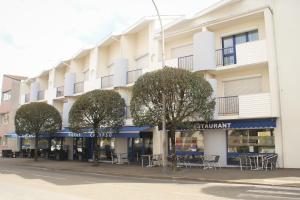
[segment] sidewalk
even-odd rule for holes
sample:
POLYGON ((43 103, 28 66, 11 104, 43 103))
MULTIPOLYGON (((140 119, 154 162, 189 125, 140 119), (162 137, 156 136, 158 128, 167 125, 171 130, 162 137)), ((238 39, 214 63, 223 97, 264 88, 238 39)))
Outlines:
POLYGON ((150 168, 142 167, 138 165, 118 165, 106 163, 100 163, 98 167, 92 163, 73 161, 60 161, 40 160, 37 162, 27 159, 0 159, 0 165, 11 165, 32 167, 45 168, 51 170, 61 170, 77 172, 82 172, 103 174, 124 176, 137 177, 157 178, 162 179, 174 179, 181 180, 202 181, 245 184, 262 185, 268 185, 290 187, 296 187, 300 188, 300 169, 282 169, 270 171, 242 171, 238 168, 226 168, 215 170, 204 170, 200 168, 182 168, 178 171, 174 173, 172 172, 163 173, 162 168, 156 167, 150 168))

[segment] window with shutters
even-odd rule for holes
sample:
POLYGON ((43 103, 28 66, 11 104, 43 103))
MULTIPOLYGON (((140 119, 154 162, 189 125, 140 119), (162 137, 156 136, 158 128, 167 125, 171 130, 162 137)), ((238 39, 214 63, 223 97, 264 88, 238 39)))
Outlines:
POLYGON ((185 45, 174 48, 171 49, 171 58, 177 58, 187 56, 193 55, 193 44, 188 44, 186 45, 185 45))
POLYGON ((224 96, 226 97, 231 96, 237 96, 241 95, 254 94, 261 93, 262 91, 262 77, 260 76, 255 76, 257 77, 252 77, 240 79, 225 81, 223 81, 224 92, 224 96))
POLYGON ((11 90, 7 91, 6 91, 2 93, 2 101, 7 101, 11 99, 11 90))
POLYGON ((0 125, 7 125, 9 122, 9 113, 5 113, 5 114, 0 115, 0 125))

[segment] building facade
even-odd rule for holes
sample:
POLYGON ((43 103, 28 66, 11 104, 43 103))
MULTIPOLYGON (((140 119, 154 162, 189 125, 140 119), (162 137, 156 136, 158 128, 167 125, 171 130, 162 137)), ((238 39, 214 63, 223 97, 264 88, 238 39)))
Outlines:
POLYGON ((14 151, 18 151, 19 150, 18 141, 17 137, 11 137, 10 133, 14 132, 14 118, 16 111, 19 106, 20 92, 21 79, 22 80, 28 79, 25 77, 18 76, 12 75, 3 75, 2 84, 2 90, 0 109, 0 149, 3 150, 10 149, 14 151))
MULTIPOLYGON (((282 62, 288 58, 279 56, 278 51, 282 51, 287 47, 280 41, 286 35, 280 15, 290 18, 287 11, 295 2, 291 1, 288 7, 276 0, 264 0, 260 1, 246 0, 224 0, 200 12, 189 18, 169 16, 163 18, 165 30, 165 56, 167 66, 186 69, 196 73, 202 73, 214 90, 214 96, 216 100, 216 107, 213 120, 207 123, 199 121, 194 122, 197 130, 193 132, 178 130, 176 134, 176 146, 178 154, 197 155, 205 154, 220 155, 220 166, 229 166, 237 164, 237 156, 246 153, 277 153, 279 157, 278 163, 282 167, 300 167, 300 162, 294 159, 295 153, 299 148, 293 138, 298 138, 296 131, 290 123, 295 121, 297 117, 288 115, 291 108, 286 94, 281 94, 282 86, 287 92, 296 91, 295 84, 291 87, 287 77, 293 70, 291 65, 288 72, 282 62)), ((117 153, 126 153, 131 161, 137 160, 139 154, 163 154, 162 147, 163 136, 157 127, 135 127, 132 123, 129 109, 132 86, 139 76, 147 72, 161 68, 161 51, 160 46, 161 40, 158 19, 151 17, 143 19, 119 34, 111 35, 92 48, 83 50, 72 58, 61 62, 51 69, 43 72, 39 76, 22 81, 21 89, 20 104, 36 101, 46 102, 55 106, 62 115, 64 129, 57 134, 56 144, 63 142, 68 150, 68 159, 79 159, 86 152, 85 157, 91 158, 91 137, 85 134, 73 133, 68 130, 68 113, 72 105, 81 94, 94 89, 113 89, 119 92, 125 100, 127 107, 127 113, 126 123, 118 135, 112 133, 98 141, 103 150, 112 149, 117 153)), ((22 138, 21 147, 32 147, 30 138, 22 138)), ((50 142, 45 139, 41 146, 46 146, 50 142)))

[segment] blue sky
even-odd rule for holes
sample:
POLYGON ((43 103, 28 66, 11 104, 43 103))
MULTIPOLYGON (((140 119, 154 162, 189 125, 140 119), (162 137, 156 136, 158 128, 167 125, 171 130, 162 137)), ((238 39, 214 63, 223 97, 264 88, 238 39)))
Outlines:
MULTIPOLYGON (((56 63, 61 60, 70 57, 81 49, 88 46, 94 45, 100 41, 104 37, 113 32, 121 31, 142 17, 156 14, 153 6, 151 0, 131 0, 127 1, 121 0, 0 0, 0 82, 3 74, 9 74, 22 75, 32 77, 37 75, 43 70, 50 68, 56 63)), ((180 14, 191 15, 217 2, 219 0, 155 0, 160 10, 161 14, 180 14)))

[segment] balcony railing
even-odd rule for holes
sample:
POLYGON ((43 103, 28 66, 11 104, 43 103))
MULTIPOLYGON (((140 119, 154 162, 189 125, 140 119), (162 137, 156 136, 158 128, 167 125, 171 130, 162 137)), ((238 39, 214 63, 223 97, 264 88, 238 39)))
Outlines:
POLYGON ((56 90, 56 97, 60 97, 64 96, 64 86, 59 86, 61 87, 57 87, 56 90))
POLYGON ((37 100, 41 100, 45 99, 45 91, 44 90, 40 90, 38 91, 37 100))
POLYGON ((109 76, 105 76, 101 77, 101 88, 108 88, 113 86, 113 75, 107 75, 109 76))
POLYGON ((227 97, 221 97, 217 98, 218 113, 220 116, 231 115, 238 115, 239 113, 239 100, 238 96, 231 96, 227 97))
POLYGON ((128 119, 132 118, 130 108, 130 106, 126 106, 125 109, 125 118, 128 119))
POLYGON ((74 84, 74 94, 78 93, 82 93, 84 90, 84 82, 82 81, 80 82, 78 82, 74 84))
POLYGON ((178 57, 178 68, 183 69, 185 69, 191 71, 193 70, 193 55, 188 55, 190 56, 178 57))
POLYGON ((28 103, 30 100, 30 95, 31 94, 27 93, 25 95, 25 103, 28 103))
POLYGON ((216 50, 216 65, 219 66, 224 66, 234 64, 236 64, 236 52, 234 47, 227 47, 229 48, 225 48, 216 50))
POLYGON ((142 69, 137 69, 135 70, 127 71, 127 84, 134 83, 142 74, 142 69))

